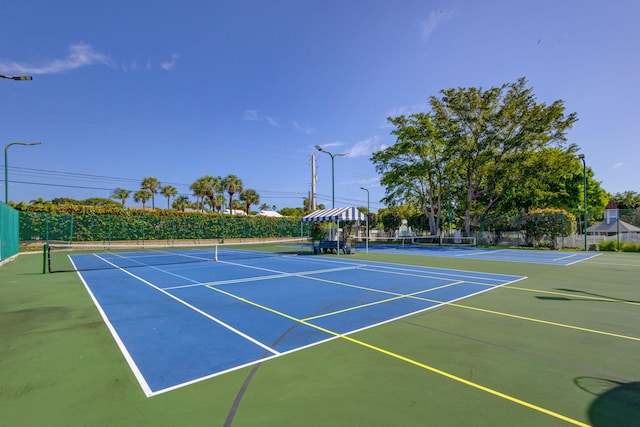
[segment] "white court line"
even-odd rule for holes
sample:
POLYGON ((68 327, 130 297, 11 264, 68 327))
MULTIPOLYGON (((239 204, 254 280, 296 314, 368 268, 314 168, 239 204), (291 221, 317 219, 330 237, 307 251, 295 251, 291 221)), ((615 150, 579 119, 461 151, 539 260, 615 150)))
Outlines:
POLYGON ((481 251, 475 251, 471 253, 467 254, 460 254, 454 256, 456 257, 463 257, 468 256, 470 257, 478 255, 493 254, 506 251, 507 250, 501 250, 481 251))
POLYGON ((208 282, 198 282, 188 277, 176 274, 169 271, 154 267, 153 268, 161 272, 193 282, 192 284, 162 288, 166 290, 171 290, 202 286, 215 286, 229 284, 242 283, 265 280, 276 279, 298 276, 305 275, 319 274, 326 273, 359 269, 360 267, 353 266, 355 267, 344 267, 320 270, 315 270, 291 273, 284 273, 265 276, 259 276, 225 280, 208 282))
POLYGON ((221 320, 177 297, 146 280, 114 264, 98 255, 95 255, 99 258, 113 266, 119 270, 149 286, 171 298, 209 319, 215 322, 246 339, 249 341, 274 354, 280 354, 278 351, 270 347, 229 325, 221 320))
POLYGON ((579 254, 575 253, 564 257, 556 258, 551 259, 554 261, 559 261, 565 259, 576 257, 579 254))
POLYGON ((570 263, 564 265, 568 266, 581 262, 597 257, 603 254, 599 253, 598 253, 589 257, 580 259, 570 263))
POLYGON ((124 343, 119 336, 115 328, 110 321, 104 310, 102 308, 98 300, 93 293, 81 274, 70 255, 69 259, 74 268, 77 272, 79 277, 94 303, 107 327, 111 333, 116 343, 137 380, 146 396, 150 397, 154 394, 124 343))

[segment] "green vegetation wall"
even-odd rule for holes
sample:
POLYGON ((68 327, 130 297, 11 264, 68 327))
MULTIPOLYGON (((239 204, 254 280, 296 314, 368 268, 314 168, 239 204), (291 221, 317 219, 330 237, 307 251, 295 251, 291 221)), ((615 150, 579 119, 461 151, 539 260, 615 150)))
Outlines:
POLYGON ((234 239, 283 238, 310 235, 310 226, 304 223, 301 230, 300 221, 286 218, 250 217, 242 217, 159 211, 142 215, 136 211, 122 211, 117 214, 38 212, 20 212, 19 236, 21 241, 100 242, 104 241, 141 240, 213 240, 234 239))

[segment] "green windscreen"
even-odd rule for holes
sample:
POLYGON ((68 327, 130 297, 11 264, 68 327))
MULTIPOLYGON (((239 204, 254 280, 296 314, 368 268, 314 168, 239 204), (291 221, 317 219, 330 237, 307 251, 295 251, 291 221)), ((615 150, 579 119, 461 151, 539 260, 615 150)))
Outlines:
POLYGON ((0 261, 3 261, 19 252, 19 217, 18 212, 3 202, 0 202, 0 261))

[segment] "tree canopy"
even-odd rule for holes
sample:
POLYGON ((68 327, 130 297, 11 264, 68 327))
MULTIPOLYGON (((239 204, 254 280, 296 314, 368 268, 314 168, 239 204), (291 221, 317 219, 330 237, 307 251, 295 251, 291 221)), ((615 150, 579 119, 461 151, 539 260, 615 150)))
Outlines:
MULTIPOLYGON (((575 113, 566 114, 563 101, 557 100, 550 104, 537 101, 524 77, 515 82, 484 90, 480 88, 455 88, 441 91, 439 97, 429 97, 430 111, 388 118, 395 128, 392 132, 398 139, 395 144, 373 154, 371 159, 379 173, 386 193, 384 201, 391 206, 409 204, 417 207, 428 220, 431 234, 439 233, 443 218, 453 213, 460 218, 466 235, 470 235, 471 215, 513 211, 526 212, 538 208, 576 208, 582 199, 582 166, 576 155, 578 146, 567 143, 566 133, 578 119, 575 113)), ((592 180, 592 173, 588 186, 600 205, 599 184, 592 180)))

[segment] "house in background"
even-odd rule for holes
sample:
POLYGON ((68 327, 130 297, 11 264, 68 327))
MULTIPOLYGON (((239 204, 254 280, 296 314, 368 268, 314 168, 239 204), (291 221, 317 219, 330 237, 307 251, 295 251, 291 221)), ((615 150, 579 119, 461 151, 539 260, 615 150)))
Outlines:
POLYGON ((609 237, 619 235, 621 241, 635 241, 640 239, 640 228, 625 222, 619 219, 619 211, 615 202, 612 198, 605 209, 604 221, 587 228, 587 234, 609 237))

